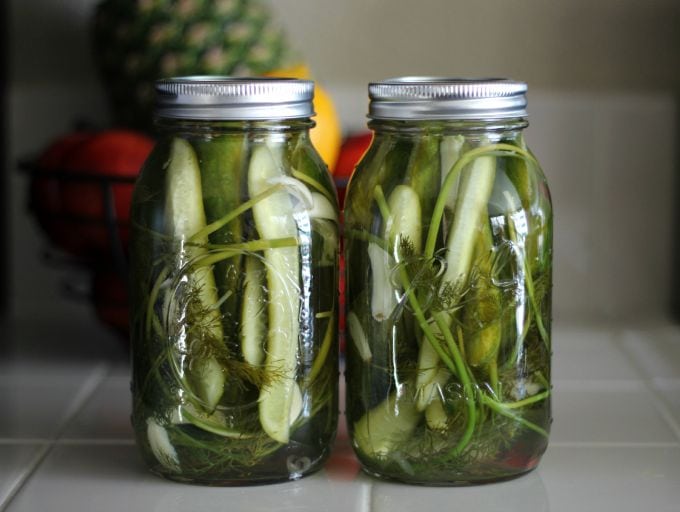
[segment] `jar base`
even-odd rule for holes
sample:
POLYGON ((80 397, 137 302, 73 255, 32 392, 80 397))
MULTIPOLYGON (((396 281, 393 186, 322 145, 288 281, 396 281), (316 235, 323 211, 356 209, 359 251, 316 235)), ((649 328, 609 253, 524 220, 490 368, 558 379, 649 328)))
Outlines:
POLYGON ((491 476, 487 478, 476 477, 472 478, 446 481, 444 480, 419 480, 416 478, 401 478, 397 476, 387 475, 372 471, 362 466, 362 471, 366 474, 377 479, 389 482, 394 482, 416 486, 433 487, 466 487, 490 484, 502 482, 517 479, 530 473, 536 469, 537 465, 515 473, 498 476, 491 476))
POLYGON ((149 469, 151 473, 166 480, 183 484, 210 487, 246 487, 264 485, 270 485, 299 480, 315 473, 321 469, 321 466, 311 469, 304 473, 297 473, 288 475, 257 478, 251 478, 235 479, 223 478, 208 479, 184 477, 180 475, 167 474, 149 469))

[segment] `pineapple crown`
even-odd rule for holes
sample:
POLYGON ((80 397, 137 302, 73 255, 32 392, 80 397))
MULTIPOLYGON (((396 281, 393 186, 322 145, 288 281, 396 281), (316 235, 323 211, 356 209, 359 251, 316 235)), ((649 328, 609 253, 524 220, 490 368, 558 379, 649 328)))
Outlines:
POLYGON ((197 75, 257 76, 289 64, 291 57, 285 34, 274 22, 268 7, 259 0, 103 0, 97 4, 93 22, 92 33, 95 61, 109 99, 115 125, 149 131, 152 125, 156 80, 172 76, 197 75))

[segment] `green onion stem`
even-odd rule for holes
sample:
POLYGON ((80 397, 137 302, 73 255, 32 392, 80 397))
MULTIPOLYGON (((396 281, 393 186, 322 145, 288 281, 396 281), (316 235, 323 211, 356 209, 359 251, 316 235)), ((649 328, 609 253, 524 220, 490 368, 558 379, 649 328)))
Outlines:
POLYGON ((438 195, 434 208, 426 241, 424 253, 425 257, 430 258, 434 255, 435 246, 450 189, 454 186, 463 168, 477 158, 483 156, 504 156, 521 158, 525 158, 534 162, 536 161, 529 152, 512 145, 499 143, 484 146, 473 149, 465 153, 452 167, 446 177, 438 195))
POLYGON ((208 249, 223 251, 232 251, 255 252, 263 251, 269 249, 285 247, 294 247, 299 245, 299 240, 295 237, 281 237, 283 238, 265 239, 257 239, 246 242, 233 244, 203 244, 202 246, 208 249))
POLYGON ((298 246, 298 242, 296 238, 292 237, 286 237, 282 238, 268 240, 264 239, 238 244, 219 246, 220 250, 216 252, 211 252, 207 255, 195 260, 190 263, 191 267, 194 268, 214 265, 216 263, 247 252, 254 252, 263 251, 269 249, 287 247, 294 247, 298 246))
MULTIPOLYGON (((410 286, 410 280, 405 268, 400 266, 399 271, 403 286, 406 291, 411 305, 422 329, 431 345, 450 370, 460 378, 465 393, 468 412, 465 431, 452 453, 454 456, 460 454, 472 437, 475 428, 477 412, 473 387, 461 355, 455 340, 452 335, 447 321, 441 318, 442 314, 435 314, 434 319, 446 342, 453 358, 452 360, 437 341, 410 286)), ((377 185, 374 191, 374 197, 385 222, 392 216, 381 186, 377 185)), ((399 260, 399 255, 395 253, 395 260, 399 260)), ((394 248, 397 253, 398 249, 394 248)))
MULTIPOLYGON (((533 313, 540 336, 547 348, 549 348, 549 338, 542 319, 541 312, 535 297, 535 292, 531 270, 527 262, 524 253, 522 256, 522 264, 526 287, 531 309, 533 313)), ((511 240, 515 245, 520 245, 518 239, 514 221, 510 215, 508 215, 508 233, 511 240)), ((509 193, 504 194, 511 212, 515 210, 516 206, 509 193)), ((522 332, 522 341, 526 335, 526 332, 522 332)))
POLYGON ((162 284, 166 279, 170 270, 166 267, 161 270, 149 294, 147 306, 147 311, 145 321, 145 326, 146 336, 150 338, 152 327, 152 322, 155 317, 154 312, 154 307, 162 284))
POLYGON ((390 250, 389 249, 389 245, 384 239, 370 233, 365 232, 355 229, 346 229, 344 232, 345 237, 349 239, 356 239, 372 243, 374 243, 386 251, 390 250))
POLYGON ((488 363, 487 368, 489 375, 489 382, 492 390, 495 396, 500 396, 499 391, 498 365, 496 359, 494 359, 488 363))
POLYGON ((548 436, 548 432, 534 423, 527 420, 516 414, 506 405, 498 402, 483 394, 482 395, 482 399, 483 403, 496 412, 512 419, 543 436, 547 438, 548 436))
POLYGON ((513 402, 499 402, 495 400, 493 401, 499 406, 508 409, 516 409, 521 408, 525 406, 530 405, 543 400, 550 396, 551 393, 549 389, 544 391, 536 394, 521 400, 513 402))
POLYGON ((332 342, 334 331, 335 321, 334 317, 330 317, 328 323, 324 337, 321 346, 310 371, 304 383, 308 386, 316 380, 327 358, 332 342))
POLYGON ((209 224, 191 236, 188 241, 190 243, 199 240, 203 240, 211 234, 230 222, 253 207, 257 203, 284 188, 285 184, 275 184, 253 197, 219 219, 209 224))
MULTIPOLYGON (((399 275, 406 295, 420 326, 428 341, 453 374, 457 373, 456 367, 437 339, 430 325, 427 320, 420 304, 417 298, 413 292, 408 274, 403 266, 399 266, 399 275)), ((378 184, 374 190, 374 197, 385 220, 390 217, 389 209, 381 186, 378 184)), ((385 240, 380 239, 383 244, 387 244, 385 240)))
POLYGON ((440 330, 443 334, 453 358, 459 378, 463 387, 468 415, 466 422, 466 427, 463 435, 456 446, 452 451, 452 455, 459 455, 469 442, 473 434, 477 418, 476 399, 472 383, 465 364, 455 340, 452 335, 449 328, 448 315, 441 313, 435 313, 434 318, 440 330))

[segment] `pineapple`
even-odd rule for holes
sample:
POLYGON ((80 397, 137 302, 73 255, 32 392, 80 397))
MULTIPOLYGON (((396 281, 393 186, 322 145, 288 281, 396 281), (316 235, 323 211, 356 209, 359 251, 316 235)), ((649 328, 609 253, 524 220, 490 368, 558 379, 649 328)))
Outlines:
POLYGON ((102 0, 97 6, 94 20, 93 35, 96 64, 104 81, 116 125, 145 130, 151 129, 155 80, 165 77, 189 75, 220 75, 243 76, 259 75, 289 64, 288 45, 283 33, 273 22, 266 6, 259 0, 102 0))

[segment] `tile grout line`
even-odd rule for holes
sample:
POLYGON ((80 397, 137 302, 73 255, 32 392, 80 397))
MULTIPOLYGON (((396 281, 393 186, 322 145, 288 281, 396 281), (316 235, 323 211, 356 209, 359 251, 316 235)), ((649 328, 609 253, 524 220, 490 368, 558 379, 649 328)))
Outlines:
POLYGON ((82 409, 87 400, 91 397, 109 372, 108 366, 104 363, 98 363, 94 368, 77 393, 62 422, 52 438, 46 441, 38 454, 29 466, 27 471, 19 478, 17 482, 8 494, 7 499, 0 503, 0 512, 5 512, 18 494, 24 487, 50 453, 69 424, 82 409))
POLYGON ((5 512, 16 496, 35 472, 51 450, 51 445, 48 440, 41 447, 38 453, 30 463, 26 471, 19 477, 14 485, 13 485, 6 498, 0 505, 0 512, 5 512))
POLYGON ((135 446, 135 440, 131 438, 128 439, 106 438, 97 439, 93 438, 63 438, 56 440, 53 444, 56 446, 126 446, 135 446))
POLYGON ((652 396, 653 405, 659 414, 661 415, 675 435, 679 443, 680 441, 680 426, 675 419, 666 402, 657 392, 651 384, 651 380, 645 382, 645 387, 648 389, 652 396))
POLYGON ((550 447, 561 448, 576 448, 580 447, 585 448, 670 448, 680 448, 680 441, 656 442, 618 442, 596 441, 555 441, 549 443, 548 450, 550 447))
POLYGON ((0 446, 10 446, 33 445, 37 445, 50 444, 51 440, 48 438, 20 438, 16 439, 8 438, 0 438, 0 446))
POLYGON ((110 370, 108 366, 104 363, 99 363, 92 371, 80 388, 67 411, 61 424, 52 439, 52 444, 61 439, 65 431, 75 418, 83 409, 87 403, 104 381, 110 370))
POLYGON ((365 497, 363 503, 364 506, 361 508, 365 509, 361 512, 373 512, 374 508, 373 503, 373 491, 374 487, 372 481, 369 481, 367 485, 367 489, 365 492, 365 497))
POLYGON ((650 378, 644 368, 639 364, 638 359, 630 348, 628 348, 624 342, 624 336, 625 332, 630 330, 630 328, 619 328, 616 332, 617 335, 615 341, 616 347, 619 351, 633 367, 638 375, 639 375, 641 380, 647 382, 650 378))
POLYGON ((658 413, 662 416, 664 420, 673 432, 677 440, 680 441, 680 425, 675 419, 664 399, 659 394, 652 384, 654 379, 648 376, 638 362, 638 360, 626 346, 620 340, 617 344, 618 349, 631 364, 635 369, 637 373, 643 377, 643 384, 646 390, 650 392, 653 398, 653 404, 658 413))

